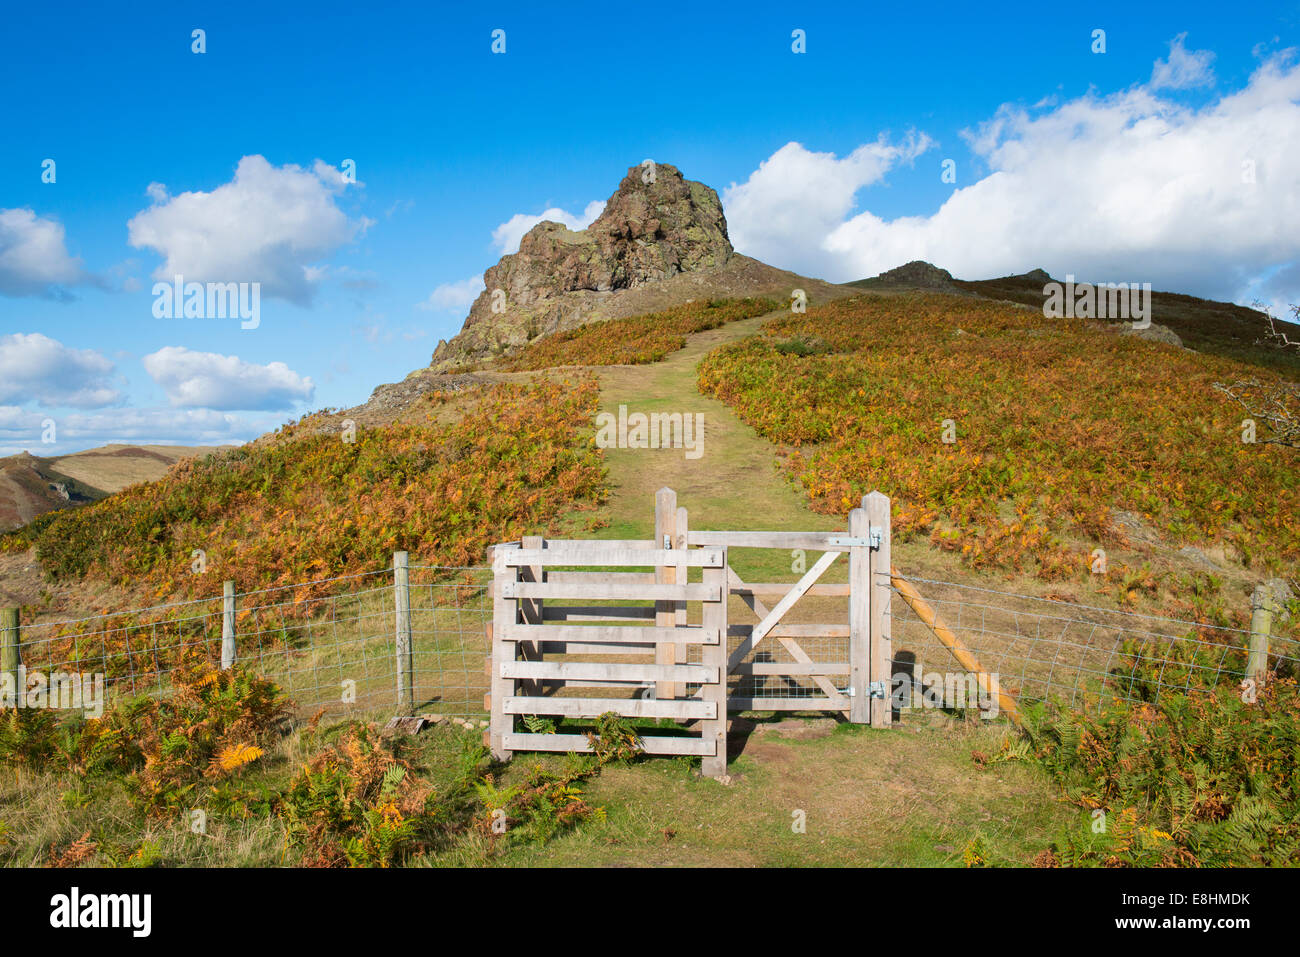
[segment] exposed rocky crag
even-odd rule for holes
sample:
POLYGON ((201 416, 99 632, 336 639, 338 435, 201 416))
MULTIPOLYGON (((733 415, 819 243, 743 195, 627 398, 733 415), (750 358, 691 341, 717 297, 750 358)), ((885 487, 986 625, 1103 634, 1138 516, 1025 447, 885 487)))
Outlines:
POLYGON ((506 255, 484 274, 485 289, 473 304, 462 331, 449 342, 440 343, 433 356, 433 369, 442 372, 517 349, 536 337, 596 320, 646 313, 699 298, 776 293, 784 300, 794 288, 804 288, 810 297, 823 299, 851 291, 773 268, 734 252, 716 190, 686 178, 674 165, 657 164, 652 180, 641 166, 631 167, 600 215, 586 230, 574 231, 554 222, 541 222, 523 237, 518 253, 506 255))

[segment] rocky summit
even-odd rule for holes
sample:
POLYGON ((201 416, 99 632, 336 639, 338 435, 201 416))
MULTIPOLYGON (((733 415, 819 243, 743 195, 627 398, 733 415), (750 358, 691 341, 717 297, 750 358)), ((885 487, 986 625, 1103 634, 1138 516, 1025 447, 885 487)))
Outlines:
POLYGON ((902 289, 943 292, 962 294, 961 290, 951 274, 947 270, 924 261, 916 260, 881 273, 875 277, 854 282, 848 285, 871 290, 895 290, 902 289))
POLYGON ((496 355, 523 345, 535 337, 604 317, 617 293, 685 273, 718 269, 727 265, 734 255, 719 197, 711 187, 685 178, 674 165, 632 166, 598 218, 585 230, 575 232, 556 222, 542 221, 522 238, 518 253, 508 254, 484 273, 485 290, 475 299, 461 333, 450 341, 440 343, 432 358, 435 369, 496 355))

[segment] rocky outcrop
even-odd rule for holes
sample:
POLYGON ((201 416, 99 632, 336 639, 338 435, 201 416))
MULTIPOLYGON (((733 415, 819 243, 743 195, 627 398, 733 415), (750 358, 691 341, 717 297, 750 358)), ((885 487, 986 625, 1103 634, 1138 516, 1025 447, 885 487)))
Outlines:
POLYGON ((1164 343, 1176 346, 1180 348, 1186 348, 1181 339, 1174 331, 1167 326, 1154 323, 1144 328, 1138 328, 1125 324, 1121 331, 1122 335, 1135 337, 1150 341, 1164 343))
POLYGON ((950 272, 927 262, 917 260, 879 274, 876 278, 881 284, 900 285, 925 289, 944 289, 955 288, 953 277, 950 272))
POLYGON ((506 255, 484 274, 485 289, 473 304, 461 333, 449 342, 440 343, 432 358, 438 370, 464 361, 485 358, 522 346, 537 336, 600 318, 601 306, 618 293, 681 274, 724 267, 734 255, 718 194, 705 184, 685 179, 679 170, 665 163, 652 168, 631 167, 598 218, 584 231, 574 231, 554 222, 541 222, 523 237, 518 253, 506 255))
POLYGON ((888 292, 904 290, 911 291, 940 292, 962 295, 967 294, 948 271, 927 262, 917 260, 891 269, 871 278, 857 281, 847 284, 856 287, 871 290, 876 289, 888 292))

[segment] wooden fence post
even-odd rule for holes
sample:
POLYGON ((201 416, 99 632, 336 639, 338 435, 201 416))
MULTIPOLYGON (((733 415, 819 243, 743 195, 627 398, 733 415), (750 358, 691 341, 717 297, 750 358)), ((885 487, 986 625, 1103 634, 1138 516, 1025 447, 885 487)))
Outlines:
POLYGON ((1277 610, 1277 603, 1273 589, 1268 584, 1258 584, 1252 595, 1252 607, 1251 630, 1249 641, 1249 655, 1246 672, 1248 678, 1252 678, 1255 682, 1256 691, 1262 690, 1267 677, 1270 638, 1274 614, 1277 610))
POLYGON ((492 585, 493 619, 487 630, 489 682, 490 723, 486 742, 495 758, 503 761, 509 759, 511 752, 505 745, 505 735, 514 733, 515 716, 505 712, 506 699, 514 694, 515 682, 502 676, 503 664, 516 658, 517 643, 503 639, 500 630, 517 623, 518 603, 504 595, 506 583, 517 579, 517 569, 505 564, 504 548, 494 547, 492 553, 493 581, 492 585))
POLYGON ((414 709, 412 631, 410 616, 409 570, 409 556, 407 551, 395 551, 393 557, 395 612, 395 634, 398 710, 401 715, 411 715, 414 709))
MULTIPOLYGON (((684 507, 678 507, 676 515, 676 536, 673 542, 673 549, 685 552, 688 548, 688 510, 684 507)), ((679 626, 686 626, 688 622, 687 611, 687 602, 677 602, 675 623, 679 626)), ((684 653, 677 658, 678 663, 684 663, 686 659, 684 653)), ((680 580, 684 583, 688 579, 684 577, 680 580)), ((687 574, 683 571, 683 575, 687 574)))
MULTIPOLYGON (((677 538, 676 529, 677 507, 675 490, 665 487, 657 491, 655 501, 655 515, 654 548, 658 550, 674 548, 677 538)), ((669 601, 658 601, 656 605, 656 627, 673 627, 676 622, 677 603, 669 601)), ((685 649, 676 643, 667 642, 656 645, 656 664, 669 665, 678 663, 678 654, 685 649)), ((683 696, 683 686, 676 682, 657 682, 655 686, 656 699, 673 699, 683 696)), ((672 584, 677 582, 677 568, 673 566, 657 566, 654 571, 656 584, 672 584)))
POLYGON ((236 636, 236 599, 235 584, 232 580, 223 581, 223 613, 222 617, 221 670, 228 670, 232 668, 237 657, 236 636))
POLYGON ((11 675, 13 693, 17 696, 25 693, 26 690, 20 680, 21 654, 21 641, 20 610, 16 607, 0 609, 0 673, 11 675))
POLYGON ((876 688, 884 691, 870 698, 869 716, 872 727, 890 727, 892 723, 892 704, 890 696, 892 686, 891 547, 891 517, 889 497, 878 491, 873 491, 863 499, 863 509, 868 528, 868 536, 873 539, 869 562, 870 606, 869 680, 876 688))
MULTIPOLYGON (((543 623, 543 600, 536 598, 518 600, 521 623, 539 625, 543 623)), ((518 642, 519 659, 537 661, 543 660, 542 646, 540 642, 518 642)), ((544 578, 544 566, 524 566, 519 569, 519 580, 531 582, 542 582, 544 578)), ((526 695, 542 695, 548 685, 542 680, 529 680, 520 681, 520 693, 526 695)), ((521 548, 529 550, 542 550, 545 546, 545 539, 541 536, 526 536, 521 539, 521 548)))
POLYGON ((719 591, 719 601, 703 602, 702 625, 705 630, 716 630, 719 636, 717 644, 702 644, 702 665, 716 669, 717 683, 703 685, 700 699, 716 704, 716 718, 701 720, 700 727, 702 740, 715 742, 715 753, 702 758, 701 772, 706 776, 718 778, 727 774, 727 726, 728 648, 727 639, 729 588, 727 574, 727 548, 721 548, 721 564, 717 567, 703 569, 703 584, 715 586, 719 591))
MULTIPOLYGON (((854 546, 849 548, 849 627, 850 699, 849 722, 857 724, 868 724, 870 710, 869 684, 870 662, 872 571, 872 556, 869 546, 854 546)), ((848 519, 848 533, 851 538, 867 540, 869 533, 864 497, 864 507, 851 510, 848 519)))

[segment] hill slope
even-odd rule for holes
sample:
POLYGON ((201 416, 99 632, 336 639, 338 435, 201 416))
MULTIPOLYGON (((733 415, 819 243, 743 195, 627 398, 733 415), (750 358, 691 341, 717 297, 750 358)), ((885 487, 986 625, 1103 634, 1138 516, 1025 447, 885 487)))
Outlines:
POLYGON ((210 447, 112 445, 56 457, 38 457, 25 452, 0 459, 0 532, 18 528, 48 511, 97 501, 132 484, 159 479, 175 462, 215 451, 210 447))
MULTIPOLYGON (((1300 371, 1300 354, 1261 347, 1258 343, 1264 333, 1265 321, 1261 312, 1247 307, 1170 292, 1152 291, 1150 322, 1171 330, 1185 347, 1246 360, 1255 364, 1300 371)), ((915 261, 873 277, 844 284, 855 289, 884 293, 941 292, 1023 304, 1041 311, 1047 296, 1044 291, 1045 284, 1059 281, 1040 268, 1021 274, 982 280, 957 280, 948 271, 925 262, 915 261)), ((1280 323, 1291 329, 1291 339, 1300 338, 1300 329, 1289 323, 1280 323)))

